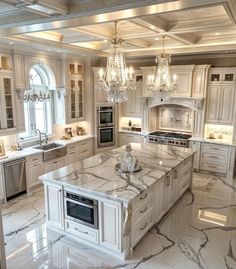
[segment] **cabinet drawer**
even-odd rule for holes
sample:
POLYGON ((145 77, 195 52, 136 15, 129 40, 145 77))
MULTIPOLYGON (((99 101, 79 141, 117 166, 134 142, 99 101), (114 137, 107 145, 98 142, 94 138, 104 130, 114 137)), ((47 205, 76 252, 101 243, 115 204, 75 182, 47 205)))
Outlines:
POLYGON ((214 145, 210 144, 202 144, 201 151, 203 152, 216 154, 216 156, 220 155, 225 156, 227 156, 228 152, 228 148, 229 147, 220 145, 212 144, 214 145))
POLYGON ((65 223, 65 227, 66 231, 72 233, 81 238, 97 243, 98 241, 98 230, 93 229, 79 224, 68 220, 66 220, 65 223))
POLYGON ((134 231, 133 246, 137 244, 140 240, 147 232, 153 225, 154 224, 153 217, 153 212, 151 212, 145 219, 136 226, 134 231))
POLYGON ((227 154, 221 154, 223 155, 217 154, 219 155, 203 152, 201 155, 201 161, 202 163, 217 164, 221 164, 223 165, 227 163, 227 154))
POLYGON ((142 221, 143 218, 149 214, 150 214, 151 210, 153 213, 153 197, 152 197, 146 201, 141 207, 137 208, 136 209, 134 213, 134 221, 135 225, 141 221, 142 221))
POLYGON ((214 172, 222 173, 226 173, 227 164, 217 164, 205 163, 201 162, 200 165, 200 169, 209 171, 214 172))
POLYGON ((145 206, 149 200, 153 198, 153 188, 149 188, 146 190, 141 194, 137 197, 134 203, 134 209, 135 211, 140 208, 144 206, 145 208, 145 206))
POLYGON ((74 144, 67 145, 67 153, 70 153, 75 151, 78 144, 79 143, 72 143, 74 144))
POLYGON ((26 159, 26 161, 31 165, 38 163, 44 162, 43 161, 42 154, 36 154, 38 155, 28 156, 26 159))

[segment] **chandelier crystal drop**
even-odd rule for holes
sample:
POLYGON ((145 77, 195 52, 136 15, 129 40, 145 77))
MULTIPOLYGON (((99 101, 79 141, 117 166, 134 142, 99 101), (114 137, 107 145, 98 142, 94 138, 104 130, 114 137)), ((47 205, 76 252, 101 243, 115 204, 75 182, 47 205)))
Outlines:
POLYGON ((128 99, 127 94, 127 90, 132 90, 136 89, 134 75, 134 71, 132 67, 126 69, 125 55, 124 57, 125 49, 125 41, 121 39, 117 38, 117 22, 115 22, 115 35, 114 39, 109 41, 108 46, 108 52, 109 54, 107 60, 107 64, 105 72, 102 68, 99 71, 99 77, 97 81, 97 86, 98 90, 104 90, 107 95, 107 101, 111 103, 119 103, 126 102, 128 99))
POLYGON ((163 49, 161 53, 156 57, 156 63, 158 63, 157 69, 156 71, 156 75, 148 75, 147 82, 147 89, 151 91, 154 96, 158 96, 164 94, 166 94, 177 89, 177 85, 176 80, 177 82, 177 76, 175 75, 171 76, 171 74, 169 64, 171 61, 171 55, 165 52, 164 47, 164 39, 165 37, 163 35, 163 49))

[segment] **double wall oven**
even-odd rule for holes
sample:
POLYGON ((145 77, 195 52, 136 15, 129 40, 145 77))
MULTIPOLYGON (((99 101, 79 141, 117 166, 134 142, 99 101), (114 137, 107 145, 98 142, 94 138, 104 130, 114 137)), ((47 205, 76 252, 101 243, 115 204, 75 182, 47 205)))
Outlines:
POLYGON ((97 142, 98 148, 100 148, 110 146, 114 146, 115 144, 115 107, 113 106, 101 106, 97 107, 97 142))
POLYGON ((76 222, 89 227, 96 229, 98 229, 98 201, 78 194, 73 193, 69 191, 65 191, 64 194, 65 214, 65 218, 76 222))

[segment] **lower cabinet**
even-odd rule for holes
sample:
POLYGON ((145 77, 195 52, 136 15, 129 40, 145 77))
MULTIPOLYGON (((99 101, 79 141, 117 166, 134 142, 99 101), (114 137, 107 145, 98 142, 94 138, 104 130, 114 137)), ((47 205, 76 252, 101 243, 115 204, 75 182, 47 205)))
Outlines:
POLYGON ((63 191, 63 187, 55 184, 49 183, 48 183, 44 185, 45 204, 46 214, 46 216, 48 225, 64 230, 64 216, 63 191))
POLYGON ((38 154, 36 155, 30 156, 26 158, 26 174, 27 186, 27 190, 42 183, 38 178, 40 176, 44 173, 43 168, 43 163, 42 154, 38 154))
POLYGON ((3 200, 5 198, 4 183, 4 176, 3 171, 3 167, 0 163, 0 200, 3 200))
POLYGON ((43 173, 47 173, 60 168, 64 166, 65 166, 65 159, 64 157, 56 160, 50 161, 44 163, 43 173))
POLYGON ((143 136, 141 134, 133 133, 124 133, 120 132, 119 135, 119 146, 123 146, 128 144, 129 143, 142 143, 143 141, 143 136))
POLYGON ((120 252, 121 250, 121 225, 122 220, 121 211, 121 203, 113 200, 101 199, 99 201, 99 227, 100 245, 111 250, 114 250, 120 252))
POLYGON ((93 155, 93 146, 92 139, 88 139, 88 140, 78 142, 71 144, 67 146, 67 152, 66 163, 67 165, 70 164, 77 162, 81 160, 89 157, 93 155))

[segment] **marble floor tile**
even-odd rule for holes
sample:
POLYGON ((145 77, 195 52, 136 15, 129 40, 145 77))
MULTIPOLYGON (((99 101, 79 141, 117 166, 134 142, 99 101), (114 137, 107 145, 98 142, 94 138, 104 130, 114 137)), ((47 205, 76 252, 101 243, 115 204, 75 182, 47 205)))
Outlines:
POLYGON ((134 249, 132 257, 124 261, 115 258, 86 245, 79 243, 46 228, 44 206, 44 195, 42 187, 29 195, 24 195, 7 203, 2 209, 3 215, 3 222, 6 247, 7 269, 94 269, 110 268, 131 269, 225 269, 236 269, 236 188, 226 182, 224 178, 202 174, 194 174, 193 189, 185 194, 159 223, 152 228, 134 249))

